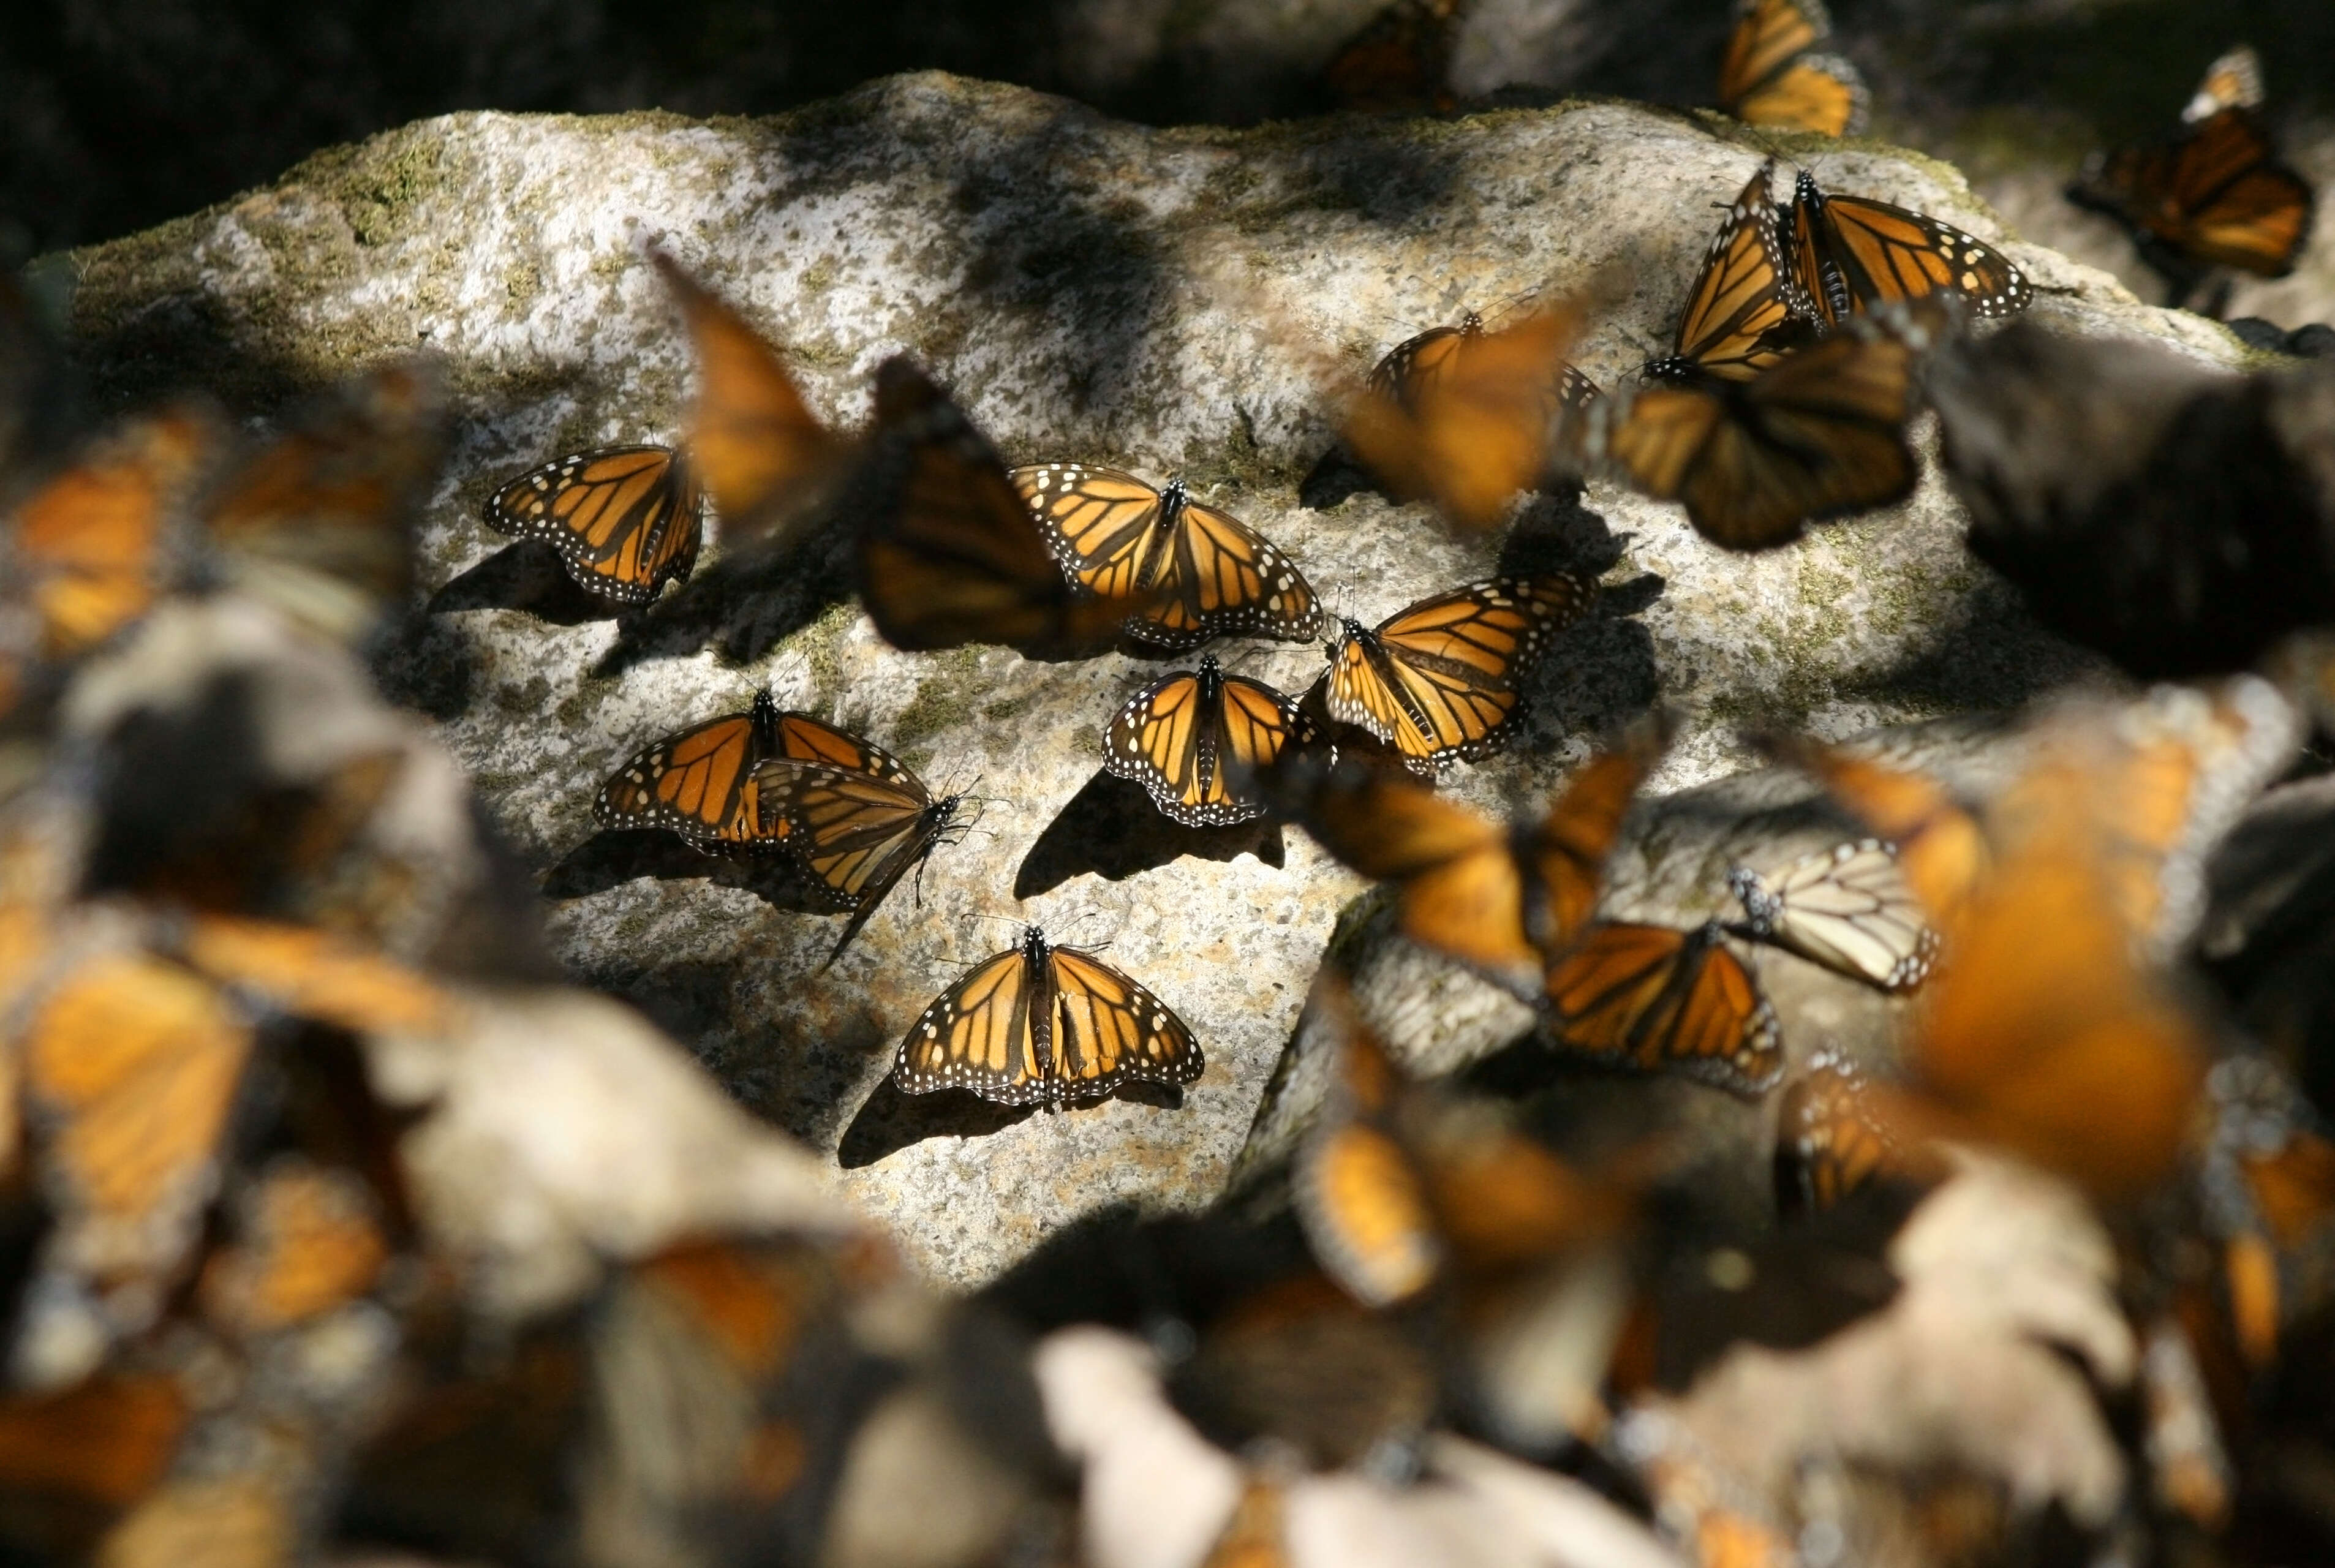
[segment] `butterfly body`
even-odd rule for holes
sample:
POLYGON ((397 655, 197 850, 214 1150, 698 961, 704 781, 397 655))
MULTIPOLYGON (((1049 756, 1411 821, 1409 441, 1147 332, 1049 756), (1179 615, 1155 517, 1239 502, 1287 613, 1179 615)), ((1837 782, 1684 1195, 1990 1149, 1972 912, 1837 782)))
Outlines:
POLYGON ((1224 675, 1214 656, 1208 656, 1197 673, 1178 672, 1138 692, 1115 716, 1105 740, 1105 766, 1112 774, 1141 783, 1164 814, 1187 827, 1217 827, 1246 821, 1264 814, 1266 804, 1245 792, 1241 781, 1247 772, 1271 766, 1286 746, 1316 744, 1321 738, 1293 701, 1262 682, 1224 675))
POLYGON ((1039 521, 1051 553, 1078 586, 1104 599, 1132 600, 1149 605, 1122 627, 1130 638, 1164 647, 1183 649, 1220 635, 1254 635, 1303 643, 1317 635, 1322 616, 1311 587, 1286 556, 1235 518, 1194 500, 1181 479, 1157 490, 1131 473, 1077 464, 1053 463, 1016 469, 1010 476, 1015 489, 1039 521))
POLYGON ((576 453, 522 474, 499 489, 485 505, 484 520, 500 532, 547 541, 557 551, 570 576, 591 591, 629 605, 654 599, 667 581, 685 581, 696 561, 702 540, 702 494, 680 454, 656 445, 615 445, 576 453))
POLYGON ((961 791, 935 798, 915 773, 877 747, 854 738, 858 750, 849 760, 782 756, 763 762, 756 773, 763 827, 831 893, 855 906, 827 961, 829 965, 841 954, 896 885, 964 827, 957 820, 966 797, 961 791))
POLYGON ((1780 217, 1772 194, 1773 164, 1758 169, 1728 209, 1728 215, 1709 247, 1676 329, 1671 353, 1643 366, 1643 376, 1660 382, 1688 384, 1749 380, 1812 338, 1813 308, 1806 300, 1782 245, 1780 217))
POLYGON ((1797 176, 1794 198, 1783 223, 1798 287, 1823 324, 1831 326, 1888 301, 1915 299, 1934 294, 1956 297, 1981 317, 2003 317, 2021 312, 2032 302, 2032 289, 2020 271, 1992 247, 1941 220, 1886 202, 1825 193, 1807 170, 1797 176))
POLYGON ((1601 924, 1549 966, 1546 980, 1550 1039, 1562 1050, 1641 1070, 1673 1070, 1743 1096, 1756 1095, 1774 1084, 1783 1068, 1778 1018, 1747 968, 1725 945, 1724 930, 1715 920, 1692 930, 1623 923, 1601 924))
POLYGON ((1134 1079, 1178 1086, 1197 1080, 1205 1068, 1203 1054, 1187 1025, 1147 990, 1083 951, 1049 944, 1041 927, 1030 926, 1020 945, 978 963, 925 1010, 903 1040, 895 1060, 894 1079, 908 1094, 958 1088, 1007 1105, 1042 1104, 1057 1108, 1070 1101, 1099 1098, 1134 1079))
POLYGON ((1560 573, 1475 584, 1416 603, 1372 629, 1346 617, 1330 645, 1325 705, 1332 719, 1367 731, 1397 749, 1415 771, 1430 771, 1447 759, 1478 760, 1498 750, 1519 716, 1518 680, 1550 639, 1594 603, 1595 584, 1584 576, 1560 573))

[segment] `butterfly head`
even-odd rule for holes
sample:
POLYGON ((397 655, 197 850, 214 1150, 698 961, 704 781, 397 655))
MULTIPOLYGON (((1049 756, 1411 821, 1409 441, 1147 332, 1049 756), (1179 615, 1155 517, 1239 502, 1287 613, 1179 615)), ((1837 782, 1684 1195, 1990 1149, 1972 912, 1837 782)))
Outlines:
POLYGON ((1485 329, 1483 318, 1479 313, 1471 309, 1464 314, 1458 326, 1458 332, 1463 340, 1470 340, 1481 337, 1485 329))
POLYGON ((1163 528, 1172 526, 1188 505, 1190 500, 1189 488, 1184 479, 1179 475, 1171 478, 1160 490, 1159 518, 1158 526, 1163 528))

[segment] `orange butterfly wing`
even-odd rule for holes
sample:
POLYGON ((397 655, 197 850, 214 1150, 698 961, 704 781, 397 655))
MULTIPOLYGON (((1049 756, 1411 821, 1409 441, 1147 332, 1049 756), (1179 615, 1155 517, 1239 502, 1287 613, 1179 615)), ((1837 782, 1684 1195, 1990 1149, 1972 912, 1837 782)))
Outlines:
POLYGON ((1832 326, 1884 303, 1938 295, 1957 298, 1981 318, 2015 315, 2031 304, 2033 291, 2021 272, 1991 247, 1934 218, 1880 201, 1844 196, 1826 197, 1806 170, 1798 174, 1791 214, 1793 260, 1798 284, 1822 320, 1832 326))
POLYGON ((485 521, 501 532, 545 540, 558 551, 570 576, 586 589, 625 603, 646 603, 668 582, 686 580, 697 558, 702 535, 701 494, 684 462, 666 447, 624 444, 577 453, 519 476, 499 489, 486 504, 485 521))
POLYGON ((1652 925, 1613 923, 1597 925, 1547 971, 1550 1040, 1563 1050, 1642 1070, 1671 1069, 1748 1097, 1762 1092, 1780 1076, 1783 1061, 1776 1016, 1744 964, 1727 949, 1716 922, 1690 932, 1652 925))
POLYGON ((1728 216, 1710 246, 1679 321, 1671 353, 1643 367, 1648 378, 1692 383, 1702 380, 1745 381, 1774 364, 1813 335, 1803 316, 1808 308, 1800 298, 1778 237, 1778 217, 1771 189, 1772 163, 1757 169, 1729 208, 1728 216))

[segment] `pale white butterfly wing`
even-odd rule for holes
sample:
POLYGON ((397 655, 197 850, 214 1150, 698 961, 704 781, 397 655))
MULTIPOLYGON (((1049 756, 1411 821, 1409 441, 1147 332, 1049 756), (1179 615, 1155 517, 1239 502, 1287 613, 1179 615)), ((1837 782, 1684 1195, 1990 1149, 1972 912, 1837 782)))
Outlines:
POLYGON ((1939 940, 1899 869, 1894 847, 1871 838, 1844 844, 1803 859, 1769 876, 1739 867, 1729 875, 1729 884, 1745 908, 1749 934, 1843 973, 1894 992, 1917 986, 1933 967, 1939 940))

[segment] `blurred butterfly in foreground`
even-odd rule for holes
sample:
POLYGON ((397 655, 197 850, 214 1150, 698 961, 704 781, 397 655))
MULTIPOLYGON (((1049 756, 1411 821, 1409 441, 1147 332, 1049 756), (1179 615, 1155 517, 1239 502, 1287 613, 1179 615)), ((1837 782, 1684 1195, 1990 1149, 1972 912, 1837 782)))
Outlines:
POLYGON ((354 642, 406 594, 412 573, 412 519, 438 472, 445 434, 442 378, 430 363, 412 362, 386 366, 337 388, 234 469, 210 495, 203 512, 213 574, 226 585, 266 601, 299 624, 344 642, 354 642))
POLYGON ((1778 1212, 1788 1216, 1826 1212, 1883 1179, 1923 1180, 1943 1173, 1943 1165, 1929 1150, 1905 1148, 1887 1115, 1875 1104, 1867 1078, 1854 1060, 1832 1049, 1819 1050, 1779 1097, 1774 1178, 1778 1212))
POLYGON ((1198 1043, 1182 1020, 1143 987, 1084 951, 1049 944, 1041 928, 1030 926, 1020 945, 977 963, 923 1012, 898 1047, 893 1077, 908 1094, 955 1088, 1007 1105, 1042 1104, 1055 1110, 1071 1100, 1098 1099, 1135 1079, 1180 1087, 1199 1079, 1206 1064, 1198 1043))
POLYGON ((1919 476, 1919 461, 1904 439, 1904 427, 1914 411, 1916 362, 1932 343, 1937 317, 1892 314, 1885 319, 1862 319, 1739 382, 1703 377, 1688 385, 1646 384, 1619 392, 1592 408, 1572 431, 1567 461, 1587 472, 1606 474, 1655 498, 1681 501, 1696 531, 1725 548, 1749 551, 1777 547, 1798 538, 1805 524, 1884 506, 1911 494, 1919 476))
POLYGON ((586 589, 626 604, 646 604, 669 581, 685 581, 694 565, 701 543, 702 497, 684 461, 670 449, 654 445, 615 445, 570 455, 531 470, 502 485, 486 503, 483 520, 502 533, 543 540, 557 550, 569 576, 586 589))
POLYGON ((1981 318, 1999 318, 2024 311, 2032 301, 2032 290, 2022 273, 1992 247, 1939 219, 1879 200, 1824 194, 1810 173, 1801 170, 1783 227, 1797 287, 1823 324, 1836 326, 1853 314, 1867 312, 1884 303, 1938 295, 1951 296, 1981 318))
POLYGON ((1632 799, 1668 743, 1668 724, 1658 719, 1580 767, 1544 815, 1497 821, 1388 771, 1361 766, 1330 768, 1300 762, 1274 770, 1273 786, 1299 821, 1337 857, 1363 875, 1398 883, 1400 927, 1410 939, 1461 960, 1522 992, 1538 987, 1548 955, 1564 951, 1585 928, 1601 890, 1603 868, 1632 799))
POLYGON ((1595 582, 1571 573, 1475 583, 1416 603, 1371 629, 1346 618, 1330 644, 1325 702, 1331 718, 1362 729, 1395 747, 1413 771, 1429 776, 1446 759, 1478 760, 1499 750, 1520 714, 1517 684, 1552 637, 1576 620, 1595 601, 1595 582))
POLYGON ((1819 852, 1768 876, 1739 866, 1728 872, 1728 885, 1746 910, 1746 934, 1785 948, 1822 965, 1889 991, 1909 990, 1922 983, 1934 963, 1939 939, 1898 867, 1894 848, 1882 840, 1868 838, 1819 852))
POLYGON ((818 514, 848 469, 852 445, 828 430, 810 411, 776 349, 728 305, 694 282, 670 256, 656 252, 652 257, 682 308, 694 350, 700 384, 684 429, 685 460, 702 482, 721 513, 725 537, 780 537, 818 514))
POLYGON ((1150 618, 1168 592, 1166 586, 1111 581, 1115 593, 1100 597, 1075 586, 1058 565, 1047 530, 1032 515, 992 446, 945 392, 906 356, 887 360, 877 372, 876 420, 858 526, 858 586, 863 605, 885 639, 904 651, 930 651, 974 643, 993 643, 1018 648, 1082 650, 1110 640, 1130 618, 1150 618))
POLYGON ((785 837, 787 824, 768 820, 758 769, 766 760, 781 757, 849 768, 879 754, 861 740, 807 714, 780 711, 767 692, 761 692, 748 712, 723 715, 669 734, 635 754, 605 783, 595 802, 595 820, 605 829, 657 828, 673 831, 700 850, 712 851, 771 847, 785 837))
POLYGON ((1721 63, 1719 82, 1720 108, 1745 123, 1843 136, 1863 131, 1869 108, 1869 94, 1861 75, 1848 61, 1835 54, 1808 52, 1830 35, 1831 21, 1820 0, 1739 0, 1737 22, 1721 63))
POLYGON ((957 816, 966 798, 962 791, 935 799, 916 774, 869 741, 848 736, 851 756, 807 760, 790 754, 766 759, 755 771, 763 828, 835 895, 856 906, 825 963, 834 963, 904 876, 921 867, 936 846, 956 842, 968 827, 957 816))
POLYGON ((1187 827, 1219 827, 1264 816, 1267 806, 1251 791, 1251 776, 1274 765, 1285 749, 1319 747, 1323 738, 1292 699, 1260 682, 1223 674, 1214 655, 1204 657, 1197 672, 1177 672, 1137 692, 1115 715, 1105 740, 1105 769, 1144 786, 1162 813, 1187 827))
POLYGON ((2257 113, 2263 98, 2259 62, 2243 44, 2214 62, 2183 117, 2185 126, 2167 140, 2093 155, 2066 195, 2072 203, 2115 218, 2129 230, 2144 259, 2174 282, 2177 295, 2185 296, 2213 265, 2276 278, 2291 273, 2311 234, 2315 197, 2311 182, 2282 161, 2257 113))
POLYGON ((1925 774, 1891 767, 1842 748, 1781 732, 1755 736, 1756 745, 1821 782, 1836 803, 1893 848, 1899 871, 1933 925, 1949 925, 1990 867, 1991 857, 1984 832, 1974 812, 1943 782, 1925 774))
POLYGON ((1337 108, 1367 111, 1448 111, 1456 100, 1446 82, 1462 0, 1392 0, 1334 54, 1323 73, 1323 82, 1337 108))
POLYGON ((1126 624, 1126 634, 1138 641, 1180 650, 1220 635, 1248 635, 1305 643, 1318 634, 1322 615, 1311 587, 1286 556, 1236 518, 1193 500, 1180 479, 1158 491, 1132 475, 1110 469, 1057 463, 1015 469, 1009 478, 1044 528, 1054 555, 1080 586, 1109 600, 1156 595, 1152 607, 1126 624))
POLYGON ((1748 1098, 1763 1092, 1778 1079, 1784 1065, 1778 1019, 1748 967, 1728 948, 1723 926, 1713 920, 1690 931, 1641 924, 1602 923, 1551 963, 1546 974, 1547 1040, 1563 1052, 1642 1070, 1672 1070, 1748 1098))
POLYGON ((1747 382, 1813 338, 1813 307, 1802 298, 1782 247, 1779 214, 1772 198, 1773 160, 1756 170, 1738 195, 1709 247, 1677 326, 1671 354, 1647 363, 1641 373, 1657 381, 1694 384, 1710 380, 1747 382))
POLYGON ((1547 472, 1551 437, 1565 413, 1595 398, 1595 388, 1564 357, 1584 325, 1581 308, 1571 305, 1533 313, 1497 331, 1442 328, 1398 346, 1373 372, 1365 389, 1345 399, 1343 435, 1346 444, 1397 499, 1430 499, 1456 528, 1480 533, 1502 522, 1516 495, 1538 484, 1547 472))

